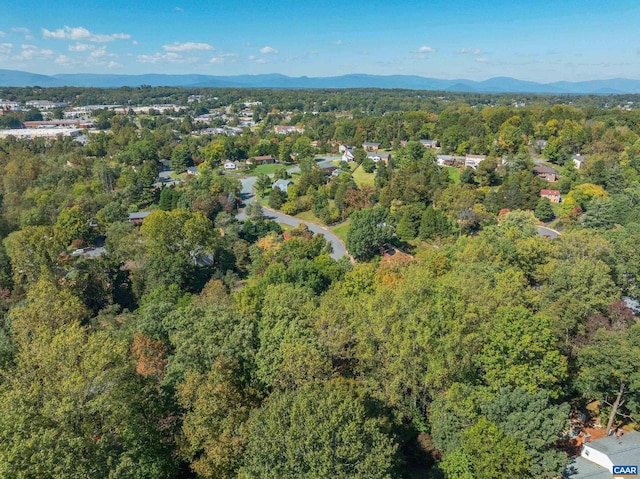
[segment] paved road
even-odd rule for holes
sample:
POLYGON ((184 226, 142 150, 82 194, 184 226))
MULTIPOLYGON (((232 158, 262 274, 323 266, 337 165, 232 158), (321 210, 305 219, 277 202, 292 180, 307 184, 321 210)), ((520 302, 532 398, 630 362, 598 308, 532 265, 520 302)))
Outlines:
POLYGON ((543 226, 537 226, 538 230, 538 235, 541 236, 547 236, 551 238, 552 239, 556 239, 560 234, 561 233, 557 231, 543 226))
MULTIPOLYGON (((264 208, 266 218, 275 220, 276 222, 296 227, 301 223, 305 223, 311 232, 321 234, 331 243, 333 250, 331 258, 338 259, 348 255, 345 246, 339 238, 329 230, 319 225, 301 220, 297 218, 277 212, 273 210, 264 208)), ((253 189, 258 177, 251 176, 242 179, 241 197, 245 207, 255 200, 254 191, 253 189)), ((243 220, 247 218, 244 208, 236 216, 238 220, 243 220)), ((326 162, 330 162, 330 160, 319 162, 320 167, 326 162)), ((296 167, 288 170, 290 172, 295 172, 296 167)))

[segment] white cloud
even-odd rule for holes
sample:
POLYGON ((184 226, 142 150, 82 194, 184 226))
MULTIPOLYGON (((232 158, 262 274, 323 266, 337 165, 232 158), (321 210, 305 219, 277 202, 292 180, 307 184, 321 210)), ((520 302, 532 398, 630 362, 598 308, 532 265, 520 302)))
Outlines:
POLYGON ((31 32, 28 28, 24 27, 14 27, 10 29, 12 33, 23 34, 25 39, 29 41, 34 39, 33 35, 30 34, 31 32))
POLYGON ((270 46, 265 46, 260 49, 260 51, 261 53, 266 54, 275 54, 279 53, 278 50, 270 46))
POLYGON ((184 10, 184 9, 178 6, 176 6, 175 9, 175 11, 179 12, 183 12, 184 10))
POLYGON ((250 61, 252 61, 256 59, 257 58, 253 55, 251 55, 246 58, 250 61))
POLYGON ((331 42, 333 45, 342 45, 343 43, 343 41, 339 39, 331 42))
POLYGON ((42 33, 44 38, 48 38, 68 40, 82 40, 102 43, 117 40, 123 40, 130 39, 131 35, 124 33, 102 34, 96 34, 83 27, 72 27, 66 26, 62 29, 53 30, 53 31, 43 28, 42 33))
POLYGON ((70 45, 68 48, 69 51, 74 52, 90 52, 89 57, 91 59, 95 59, 105 57, 116 57, 119 55, 112 53, 107 53, 107 46, 102 46, 98 47, 95 45, 77 43, 74 45, 70 45))
POLYGON ((54 54, 53 50, 47 49, 41 49, 34 45, 26 44, 21 45, 21 50, 20 54, 13 58, 20 60, 48 59, 52 58, 54 54))
POLYGON ((209 61, 209 63, 219 64, 228 63, 236 63, 237 61, 237 57, 240 56, 236 53, 222 53, 214 57, 212 57, 209 61))
POLYGON ((469 48, 463 48, 458 50, 457 49, 457 53, 462 54, 467 54, 478 55, 484 52, 480 49, 476 48, 475 49, 469 48))
POLYGON ((264 64, 268 63, 267 60, 266 60, 262 58, 258 58, 258 59, 254 61, 259 64, 264 64))
POLYGON ((476 57, 476 62, 483 63, 490 63, 490 59, 485 57, 478 57, 477 59, 476 57))
POLYGON ((106 50, 106 46, 102 46, 102 47, 94 49, 91 53, 90 56, 92 58, 113 57, 117 57, 117 55, 113 53, 108 53, 106 50))
POLYGON ((122 64, 114 61, 111 61, 106 64, 107 68, 111 69, 115 68, 119 68, 123 66, 122 64))
POLYGON ((422 46, 418 48, 417 52, 420 53, 431 53, 435 51, 432 47, 428 46, 422 46))
POLYGON ((205 43, 189 42, 185 42, 181 43, 179 42, 175 42, 172 44, 163 46, 163 49, 168 52, 175 52, 198 51, 211 51, 216 49, 212 45, 205 43))
POLYGON ((75 45, 70 45, 68 48, 69 51, 75 52, 79 52, 92 51, 96 49, 95 45, 84 44, 80 43, 76 43, 75 45))
POLYGON ((0 37, 5 37, 6 35, 7 34, 3 31, 0 31, 0 37))
POLYGON ((80 63, 76 60, 66 55, 60 55, 55 59, 55 63, 64 66, 78 65, 76 64, 80 63))
POLYGON ((152 55, 137 55, 137 61, 141 63, 150 63, 154 64, 159 63, 170 63, 174 64, 189 63, 196 63, 199 59, 195 57, 188 57, 186 58, 179 54, 174 52, 160 53, 162 52, 157 52, 152 55))
POLYGON ((13 44, 11 43, 0 43, 0 55, 3 55, 10 54, 13 48, 13 44))

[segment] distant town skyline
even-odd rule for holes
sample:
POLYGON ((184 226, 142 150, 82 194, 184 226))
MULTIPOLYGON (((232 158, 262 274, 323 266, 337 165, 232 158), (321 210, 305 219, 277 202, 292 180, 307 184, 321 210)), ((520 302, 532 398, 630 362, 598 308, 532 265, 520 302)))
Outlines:
POLYGON ((0 68, 46 74, 65 73, 137 74, 150 73, 226 75, 280 73, 291 76, 334 76, 352 73, 383 75, 403 74, 447 79, 460 78, 483 80, 500 75, 539 82, 572 81, 617 78, 640 79, 640 39, 636 34, 640 18, 640 3, 631 1, 569 0, 558 2, 540 0, 535 2, 491 1, 394 1, 313 2, 294 0, 287 2, 246 1, 226 2, 175 1, 159 0, 153 2, 77 1, 60 0, 55 2, 24 0, 5 8, 0 19, 0 68))

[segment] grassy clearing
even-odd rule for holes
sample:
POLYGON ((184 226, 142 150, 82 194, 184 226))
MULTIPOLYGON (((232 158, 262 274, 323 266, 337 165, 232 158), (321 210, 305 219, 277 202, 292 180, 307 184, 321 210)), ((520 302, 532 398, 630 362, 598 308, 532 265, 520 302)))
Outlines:
POLYGON ((349 229, 351 221, 350 220, 346 220, 346 221, 334 227, 330 228, 333 233, 339 237, 342 241, 346 242, 346 239, 347 233, 349 229))
POLYGON ((366 173, 359 164, 352 173, 353 178, 358 186, 363 185, 374 185, 375 173, 366 173))
POLYGON ((282 164, 277 164, 266 164, 257 166, 250 174, 256 176, 262 174, 273 174, 277 170, 281 168, 287 168, 287 166, 282 164))
POLYGON ((284 232, 289 232, 294 229, 294 226, 289 225, 284 223, 278 223, 284 232))
POLYGON ((449 177, 454 183, 459 184, 460 182, 460 169, 456 167, 452 167, 446 166, 442 168, 444 168, 448 171, 449 177))
POLYGON ((295 217, 304 221, 312 222, 318 224, 324 224, 324 222, 318 218, 310 211, 306 211, 304 212, 298 213, 295 217))

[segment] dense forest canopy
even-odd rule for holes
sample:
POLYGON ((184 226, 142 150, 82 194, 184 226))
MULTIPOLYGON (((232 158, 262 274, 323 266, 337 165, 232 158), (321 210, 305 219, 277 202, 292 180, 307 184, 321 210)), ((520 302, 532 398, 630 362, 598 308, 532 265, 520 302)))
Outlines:
POLYGON ((63 116, 77 106, 98 105, 81 137, 20 139, 17 133, 0 140, 0 471, 1 477, 228 478, 558 478, 574 445, 572 422, 600 422, 605 430, 637 428, 640 415, 640 325, 637 321, 640 273, 640 119, 635 96, 488 95, 390 90, 193 90, 143 87, 104 90, 80 88, 0 88, 1 99, 18 103, 43 99, 70 104, 60 111, 4 111, 1 126, 21 131, 26 121, 63 116), (167 111, 134 112, 131 106, 176 105, 167 111), (337 255, 328 237, 346 245, 348 256, 337 255), (296 127, 280 135, 274 126, 296 127), (127 106, 121 113, 105 105, 127 106))

